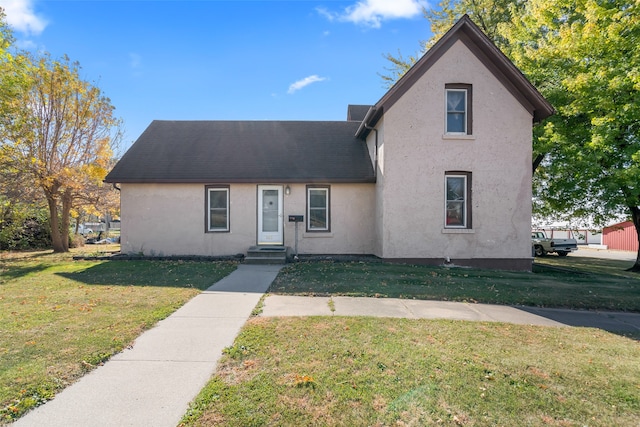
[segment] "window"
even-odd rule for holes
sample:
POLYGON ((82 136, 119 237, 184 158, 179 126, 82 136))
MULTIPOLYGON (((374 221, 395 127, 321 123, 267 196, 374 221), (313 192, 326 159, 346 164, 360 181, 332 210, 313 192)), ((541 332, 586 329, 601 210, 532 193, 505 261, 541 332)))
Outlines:
POLYGON ((447 172, 445 175, 445 228, 460 228, 471 229, 471 173, 467 172, 447 172))
POLYGON ((448 84, 445 86, 446 92, 446 115, 445 134, 462 134, 471 135, 472 133, 471 85, 465 84, 448 84))
POLYGON ((330 231, 329 194, 329 187, 325 187, 307 186, 307 231, 330 231))
POLYGON ((229 231, 229 188, 225 187, 206 187, 207 200, 206 217, 206 232, 224 232, 229 231))

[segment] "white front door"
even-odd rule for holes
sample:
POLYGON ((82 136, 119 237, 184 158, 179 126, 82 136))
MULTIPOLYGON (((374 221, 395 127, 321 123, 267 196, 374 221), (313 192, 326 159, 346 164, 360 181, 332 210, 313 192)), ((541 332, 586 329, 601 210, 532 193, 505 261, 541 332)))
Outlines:
POLYGON ((258 190, 258 245, 281 245, 284 243, 283 236, 283 193, 282 186, 270 185, 259 185, 258 190))

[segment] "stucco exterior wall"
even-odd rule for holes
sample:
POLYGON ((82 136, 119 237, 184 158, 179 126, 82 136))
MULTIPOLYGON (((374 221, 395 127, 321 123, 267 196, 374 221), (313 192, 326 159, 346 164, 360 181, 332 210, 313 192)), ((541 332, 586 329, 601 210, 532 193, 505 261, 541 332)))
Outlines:
POLYGON ((384 152, 378 183, 383 194, 384 204, 378 206, 377 218, 382 221, 382 251, 375 254, 384 258, 450 258, 454 263, 456 259, 486 258, 523 259, 531 258, 530 233, 531 210, 532 116, 459 40, 385 113, 384 130, 384 152), (445 171, 467 171, 472 173, 472 230, 453 230, 444 228, 445 171), (445 87, 447 83, 473 84, 473 135, 460 137, 445 136, 445 87))
MULTIPOLYGON (((256 244, 257 226, 257 184, 230 184, 230 232, 205 233, 205 184, 121 184, 121 248, 123 253, 139 253, 155 256, 185 255, 222 256, 245 253, 249 247, 256 244)), ((304 223, 298 224, 298 250, 300 254, 371 254, 374 250, 374 212, 375 186, 371 184, 331 184, 330 188, 331 206, 331 232, 306 232, 304 223)), ((295 224, 287 221, 289 215, 306 215, 306 184, 290 184, 292 194, 284 196, 284 234, 286 246, 295 247, 295 224)))
POLYGON ((218 233, 205 233, 205 184, 121 184, 121 250, 125 253, 140 253, 153 256, 190 255, 213 256, 232 255, 246 252, 249 244, 256 244, 256 225, 255 210, 257 195, 255 186, 237 185, 230 189, 230 232, 218 233))
MULTIPOLYGON (((307 232, 304 222, 298 225, 298 253, 303 254, 370 254, 374 253, 375 197, 375 184, 330 184, 330 232, 307 232)), ((291 189, 291 194, 284 199, 285 222, 285 245, 294 248, 295 244, 295 224, 287 222, 287 216, 297 214, 304 215, 306 220, 306 184, 292 184, 291 189)))

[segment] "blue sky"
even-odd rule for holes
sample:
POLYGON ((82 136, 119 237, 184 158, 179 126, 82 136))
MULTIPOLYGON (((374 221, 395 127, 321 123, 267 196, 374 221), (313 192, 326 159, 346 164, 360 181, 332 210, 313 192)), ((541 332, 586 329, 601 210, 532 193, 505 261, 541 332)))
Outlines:
POLYGON ((385 89, 380 75, 390 63, 382 56, 387 53, 411 55, 419 51, 419 42, 430 37, 429 23, 423 16, 421 7, 430 7, 425 0, 362 0, 218 1, 90 1, 0 0, 14 33, 17 47, 34 51, 48 51, 56 58, 66 54, 82 65, 82 78, 96 83, 111 100, 124 124, 125 135, 121 149, 125 151, 153 119, 172 120, 345 120, 347 104, 373 104, 385 93, 385 89))

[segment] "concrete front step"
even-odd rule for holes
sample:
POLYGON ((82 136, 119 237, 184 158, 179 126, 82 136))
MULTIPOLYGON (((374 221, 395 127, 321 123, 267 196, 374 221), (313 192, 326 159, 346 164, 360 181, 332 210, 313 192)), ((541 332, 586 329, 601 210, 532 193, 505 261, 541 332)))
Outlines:
POLYGON ((247 264, 285 264, 287 260, 287 252, 288 248, 284 246, 255 246, 248 249, 244 262, 247 264))
POLYGON ((286 257, 277 258, 265 257, 252 257, 248 256, 244 258, 244 264, 263 265, 275 265, 286 264, 286 257))

